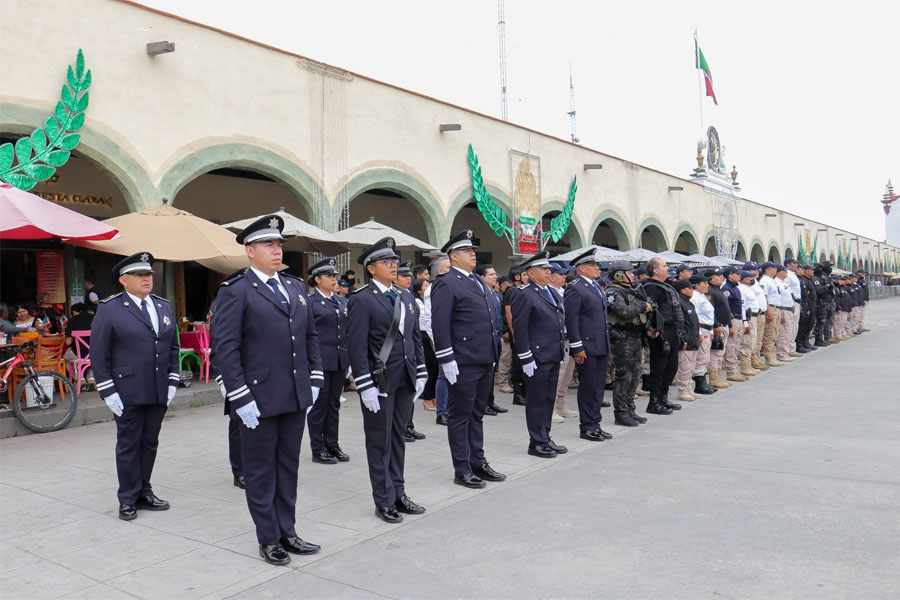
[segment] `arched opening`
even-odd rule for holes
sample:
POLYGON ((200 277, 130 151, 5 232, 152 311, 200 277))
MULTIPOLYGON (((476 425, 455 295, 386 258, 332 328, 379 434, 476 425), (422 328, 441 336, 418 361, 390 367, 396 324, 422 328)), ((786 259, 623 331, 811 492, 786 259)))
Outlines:
MULTIPOLYGON (((548 238, 545 250, 550 251, 551 256, 563 253, 582 247, 580 237, 574 223, 570 222, 566 232, 560 240, 556 242, 548 238)), ((560 210, 552 210, 543 214, 542 219, 542 232, 549 232, 552 220, 560 214, 560 210)))
POLYGON ((699 245, 694 235, 689 231, 686 230, 677 236, 674 246, 674 251, 687 255, 699 253, 699 245))
POLYGON ((777 247, 773 245, 770 247, 768 255, 768 260, 777 264, 781 264, 781 256, 779 251, 777 247))
MULTIPOLYGON (((820 253, 819 261, 821 262, 825 262, 826 260, 826 255, 824 251, 820 253)), ((831 262, 834 263, 833 259, 831 262)))
MULTIPOLYGON (((431 240, 428 225, 417 207, 417 203, 411 199, 409 195, 387 187, 372 187, 350 199, 346 224, 351 227, 373 219, 379 223, 438 247, 446 241, 431 240)), ((365 282, 365 277, 356 261, 362 249, 351 251, 348 268, 356 272, 357 282, 361 283, 365 282)), ((400 249, 396 252, 401 256, 401 260, 412 260, 417 263, 429 261, 422 258, 425 252, 406 249, 400 249)))
POLYGON ((716 256, 718 253, 714 236, 710 237, 707 241, 703 252, 704 256, 711 257, 716 256))
POLYGON ((661 252, 668 249, 665 236, 660 228, 656 225, 650 224, 643 228, 639 237, 640 243, 640 247, 655 252, 661 252))
MULTIPOLYGON (((489 228, 476 204, 473 199, 462 207, 455 216, 450 229, 450 235, 465 229, 471 229, 476 232, 476 236, 480 239, 481 245, 476 251, 476 257, 479 264, 493 264, 497 270, 499 274, 504 274, 508 271, 511 264, 509 256, 513 254, 509 242, 505 236, 498 236, 489 228)), ((437 245, 441 245, 447 240, 443 240, 437 245)))
POLYGON ((751 252, 751 256, 750 260, 759 264, 760 264, 766 261, 766 256, 761 246, 756 242, 752 247, 751 252))
POLYGON ((857 258, 853 258, 851 262, 851 267, 853 272, 856 272, 858 268, 857 258))
POLYGON ((794 254, 793 250, 790 246, 786 246, 784 253, 785 260, 788 258, 797 258, 794 254))
POLYGON ((747 256, 746 251, 744 247, 743 242, 738 241, 737 245, 734 259, 739 261, 746 262, 747 260, 747 256))
POLYGON ((597 226, 592 237, 592 243, 609 248, 620 250, 629 250, 630 246, 625 228, 620 222, 612 218, 608 218, 601 221, 597 226))

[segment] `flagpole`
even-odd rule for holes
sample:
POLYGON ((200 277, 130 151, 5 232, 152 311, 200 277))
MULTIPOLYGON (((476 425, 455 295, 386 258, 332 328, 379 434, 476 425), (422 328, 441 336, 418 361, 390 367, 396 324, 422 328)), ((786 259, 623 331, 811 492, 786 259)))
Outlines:
POLYGON ((703 104, 703 81, 700 67, 699 52, 698 31, 696 27, 694 32, 695 52, 695 69, 697 70, 698 80, 698 99, 700 123, 700 138, 702 139, 704 135, 703 104))

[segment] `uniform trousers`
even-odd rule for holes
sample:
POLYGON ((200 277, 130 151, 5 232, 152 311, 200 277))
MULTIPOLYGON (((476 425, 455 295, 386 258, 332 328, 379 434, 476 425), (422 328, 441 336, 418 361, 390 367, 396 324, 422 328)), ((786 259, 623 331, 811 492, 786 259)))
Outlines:
POLYGON ((324 371, 324 385, 320 392, 317 400, 307 415, 310 444, 313 454, 336 447, 338 444, 340 397, 343 390, 343 383, 346 372, 342 370, 336 371, 324 371))
POLYGON ((259 425, 252 429, 245 427, 241 429, 246 497, 250 514, 255 526, 258 543, 264 545, 277 544, 281 538, 295 536, 295 508, 297 493, 299 456, 304 427, 305 416, 304 411, 299 410, 279 415, 259 418, 259 425))
POLYGON ((615 377, 613 389, 613 403, 614 413, 618 416, 623 416, 635 410, 634 395, 640 381, 642 366, 642 350, 641 335, 633 332, 623 332, 624 337, 612 343, 612 355, 615 366, 615 377))
POLYGON ((726 338, 726 343, 724 351, 724 365, 728 374, 734 374, 740 372, 740 351, 743 346, 743 339, 745 335, 743 321, 739 318, 732 318, 732 335, 726 338))
POLYGON ((572 376, 575 370, 576 364, 574 358, 570 353, 569 343, 567 341, 565 345, 564 361, 560 368, 560 372, 556 390, 555 410, 559 411, 566 408, 566 397, 569 383, 572 381, 572 376))
POLYGON ((421 396, 422 400, 434 400, 436 396, 436 385, 439 368, 438 362, 435 355, 432 341, 426 332, 422 331, 421 333, 424 356, 428 377, 421 396))
POLYGON ((560 362, 537 362, 534 374, 530 377, 526 376, 524 381, 526 397, 526 424, 531 444, 540 445, 548 444, 555 399, 556 387, 559 378, 560 362))
POLYGON ((511 385, 510 379, 511 357, 511 353, 510 344, 506 341, 502 341, 501 346, 501 351, 498 366, 498 371, 497 382, 499 386, 511 385))
POLYGON ((693 386, 692 378, 696 362, 698 350, 681 350, 678 354, 678 368, 676 378, 677 385, 679 393, 690 393, 693 386))
POLYGON ((379 396, 380 410, 373 413, 360 402, 362 412, 368 468, 375 507, 393 506, 396 501, 405 494, 404 470, 405 456, 405 443, 404 438, 409 418, 409 413, 412 409, 414 390, 407 382, 385 396, 379 396))
POLYGON ((781 319, 778 329, 775 345, 775 355, 776 359, 789 358, 790 346, 793 330, 793 315, 792 311, 786 311, 781 309, 777 309, 781 319))
POLYGON ((435 389, 436 411, 436 416, 448 416, 449 414, 448 402, 449 392, 449 384, 444 375, 442 370, 439 366, 435 389))
POLYGON ((674 380, 678 369, 678 356, 680 348, 678 337, 678 332, 676 328, 667 326, 657 336, 649 341, 650 355, 650 368, 649 381, 651 398, 664 396, 668 393, 668 389, 674 380))
POLYGON ((800 303, 795 302, 791 311, 791 321, 792 325, 791 329, 789 345, 789 352, 796 352, 796 339, 799 331, 800 311, 800 303))
POLYGON ((749 332, 744 334, 741 340, 741 344, 738 353, 739 360, 741 363, 749 361, 754 354, 758 337, 757 332, 759 321, 757 317, 751 316, 748 322, 749 328, 749 332))
POLYGON ((459 373, 456 383, 449 386, 449 401, 448 438, 455 474, 460 476, 482 467, 486 462, 483 447, 483 419, 493 386, 493 364, 459 365, 459 373))
POLYGON ((824 331, 826 339, 830 339, 834 337, 834 318, 836 311, 835 301, 832 300, 826 303, 824 311, 824 331))
POLYGON ((608 359, 608 355, 587 355, 583 363, 575 365, 579 375, 579 386, 577 392, 577 397, 580 427, 580 431, 584 432, 596 429, 602 421, 601 408, 604 394, 608 359))
POLYGON ((766 318, 767 312, 762 312, 757 318, 756 344, 753 355, 758 358, 760 355, 764 344, 765 338, 764 334, 766 326, 766 318))
POLYGON ((858 306, 851 309, 849 317, 849 328, 851 333, 857 331, 860 327, 860 308, 862 308, 858 306))
POLYGON ((159 434, 163 418, 167 410, 166 404, 147 404, 143 405, 124 405, 121 416, 114 417, 117 426, 116 465, 119 486, 118 497, 120 504, 134 505, 138 498, 152 493, 151 477, 157 453, 159 434))
POLYGON ((229 460, 233 476, 236 478, 243 476, 243 461, 241 433, 242 420, 232 411, 229 415, 228 432, 229 454, 229 460))
POLYGON ((710 350, 714 331, 701 328, 700 333, 699 346, 693 372, 693 376, 705 376, 708 368, 711 356, 710 350))
POLYGON ((834 333, 834 337, 842 337, 845 333, 846 312, 842 311, 835 312, 833 329, 834 333))
POLYGON ((869 301, 865 301, 861 307, 860 308, 860 328, 864 328, 865 316, 869 301))
POLYGON ((708 373, 718 373, 722 368, 725 355, 727 349, 734 339, 726 335, 722 338, 723 348, 720 350, 716 350, 710 349, 710 353, 708 367, 708 373))

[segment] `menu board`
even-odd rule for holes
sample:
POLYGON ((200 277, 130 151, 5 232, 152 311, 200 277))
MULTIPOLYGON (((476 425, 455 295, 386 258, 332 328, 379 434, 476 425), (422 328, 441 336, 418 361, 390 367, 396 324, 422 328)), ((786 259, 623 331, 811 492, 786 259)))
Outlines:
POLYGON ((45 292, 50 294, 49 302, 55 304, 65 304, 66 300, 64 256, 64 252, 54 251, 37 251, 36 255, 37 271, 37 290, 39 295, 45 292))

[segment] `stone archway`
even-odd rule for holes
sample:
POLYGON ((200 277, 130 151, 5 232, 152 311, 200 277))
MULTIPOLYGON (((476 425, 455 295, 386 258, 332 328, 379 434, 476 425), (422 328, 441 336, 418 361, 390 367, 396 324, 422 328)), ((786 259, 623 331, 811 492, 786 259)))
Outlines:
POLYGON ((790 246, 786 246, 784 252, 784 254, 785 260, 790 257, 799 260, 794 254, 793 250, 790 246))
POLYGON ((773 244, 769 247, 768 256, 768 260, 777 264, 781 264, 782 260, 780 252, 777 246, 773 244))
POLYGON ((648 217, 641 225, 638 229, 638 238, 640 247, 656 252, 660 252, 668 250, 668 245, 666 236, 662 225, 656 218, 648 217))
POLYGON ((692 227, 687 224, 683 224, 676 230, 672 245, 673 250, 682 254, 690 255, 700 253, 700 248, 698 238, 692 227))
POLYGON ((626 222, 618 213, 612 210, 604 210, 595 219, 588 232, 590 236, 591 243, 623 251, 628 250, 633 248, 633 244, 628 233, 626 222))
POLYGON ((766 262, 766 255, 763 250, 761 243, 755 241, 751 247, 750 260, 759 264, 766 262))
POLYGON ((735 254, 734 259, 743 262, 747 262, 747 255, 743 240, 738 240, 735 254))

